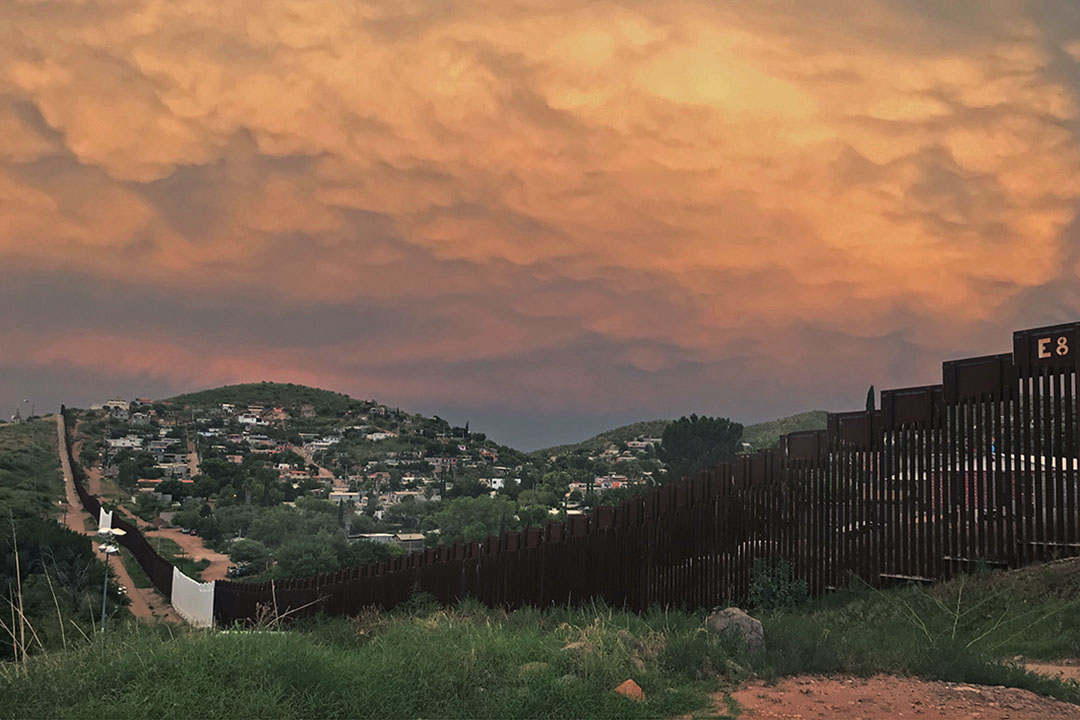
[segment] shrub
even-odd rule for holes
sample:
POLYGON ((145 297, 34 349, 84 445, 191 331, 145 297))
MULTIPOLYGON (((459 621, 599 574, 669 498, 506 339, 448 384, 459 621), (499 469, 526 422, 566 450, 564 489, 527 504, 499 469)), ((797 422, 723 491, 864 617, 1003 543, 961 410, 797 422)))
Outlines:
POLYGON ((795 576, 794 565, 785 559, 780 558, 775 560, 757 559, 753 563, 748 601, 751 608, 761 611, 769 611, 792 607, 808 600, 808 587, 806 581, 795 576))

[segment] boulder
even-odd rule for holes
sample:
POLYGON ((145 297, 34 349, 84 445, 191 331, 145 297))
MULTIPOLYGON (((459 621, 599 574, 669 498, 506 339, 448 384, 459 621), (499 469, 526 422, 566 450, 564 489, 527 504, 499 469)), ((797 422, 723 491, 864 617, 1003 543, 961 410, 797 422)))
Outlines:
POLYGON ((643 691, 639 685, 631 679, 626 680, 613 691, 638 702, 642 702, 646 699, 643 691))
POLYGON ((747 651, 751 653, 757 653, 765 650, 765 644, 763 628, 760 621, 750 616, 742 610, 736 607, 730 607, 723 610, 710 614, 706 620, 707 626, 718 633, 725 634, 730 633, 736 636, 742 643, 747 651))

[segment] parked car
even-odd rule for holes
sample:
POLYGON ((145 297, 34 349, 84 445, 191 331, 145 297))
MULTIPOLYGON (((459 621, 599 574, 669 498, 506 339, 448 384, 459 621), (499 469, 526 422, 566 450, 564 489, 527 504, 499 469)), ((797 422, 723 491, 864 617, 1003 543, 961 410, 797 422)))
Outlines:
POLYGON ((242 577, 253 574, 257 571, 250 564, 246 563, 241 563, 234 566, 229 566, 227 569, 227 577, 242 577))

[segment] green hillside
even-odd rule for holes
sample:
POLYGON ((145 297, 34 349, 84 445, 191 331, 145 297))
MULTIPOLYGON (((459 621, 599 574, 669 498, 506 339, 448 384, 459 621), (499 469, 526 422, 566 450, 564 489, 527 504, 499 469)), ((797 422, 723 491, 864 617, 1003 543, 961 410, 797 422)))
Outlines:
MULTIPOLYGON (((578 443, 560 445, 535 451, 531 454, 538 457, 546 457, 552 455, 564 455, 582 451, 591 453, 600 451, 609 443, 621 443, 640 436, 661 437, 671 420, 653 420, 633 423, 604 432, 578 443)), ((826 428, 827 411, 815 410, 779 419, 745 426, 742 441, 749 443, 757 450, 777 446, 781 435, 789 433, 810 430, 822 430, 826 428)))
POLYGON ((827 411, 814 410, 779 419, 748 426, 744 429, 742 441, 749 444, 756 450, 778 446, 780 436, 790 433, 811 430, 824 430, 827 425, 827 411))
POLYGON ((283 407, 287 409, 299 407, 306 404, 313 406, 319 415, 337 415, 351 409, 370 407, 373 403, 356 400, 345 394, 291 383, 262 382, 232 385, 179 395, 162 401, 169 404, 185 406, 207 407, 224 403, 241 405, 258 404, 283 407))
POLYGON ((671 420, 652 420, 633 423, 603 432, 586 440, 576 443, 561 445, 537 450, 530 454, 541 457, 570 454, 580 451, 595 452, 601 451, 609 443, 619 443, 634 439, 640 436, 655 437, 660 437, 671 420))

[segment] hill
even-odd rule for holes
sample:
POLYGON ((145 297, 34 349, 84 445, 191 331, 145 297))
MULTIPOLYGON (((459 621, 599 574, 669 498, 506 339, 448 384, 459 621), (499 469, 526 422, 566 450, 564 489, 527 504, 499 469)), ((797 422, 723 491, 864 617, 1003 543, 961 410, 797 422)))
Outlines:
POLYGON ((208 407, 225 403, 240 405, 260 404, 295 409, 307 404, 313 406, 317 415, 339 415, 350 409, 373 406, 374 402, 356 400, 345 394, 322 389, 289 383, 260 382, 233 385, 178 395, 161 401, 166 404, 185 406, 208 407))
MULTIPOLYGON (((633 423, 603 432, 581 442, 556 446, 537 450, 530 454, 537 457, 546 457, 552 455, 566 455, 582 451, 591 453, 600 451, 609 443, 621 443, 640 436, 661 437, 671 420, 653 420, 633 423)), ((827 411, 815 410, 779 419, 746 426, 743 433, 743 441, 751 444, 755 450, 778 446, 780 436, 788 433, 809 430, 822 430, 826 428, 827 411)))
POLYGON ((744 430, 742 441, 749 444, 756 450, 778 446, 780 436, 790 433, 811 430, 824 430, 827 425, 827 411, 815 410, 779 419, 747 426, 744 430))
POLYGON ((606 431, 580 442, 555 446, 534 451, 530 454, 535 456, 542 457, 571 454, 580 451, 597 452, 603 449, 608 443, 619 443, 634 439, 640 436, 655 437, 660 437, 671 420, 652 420, 633 423, 606 431))

